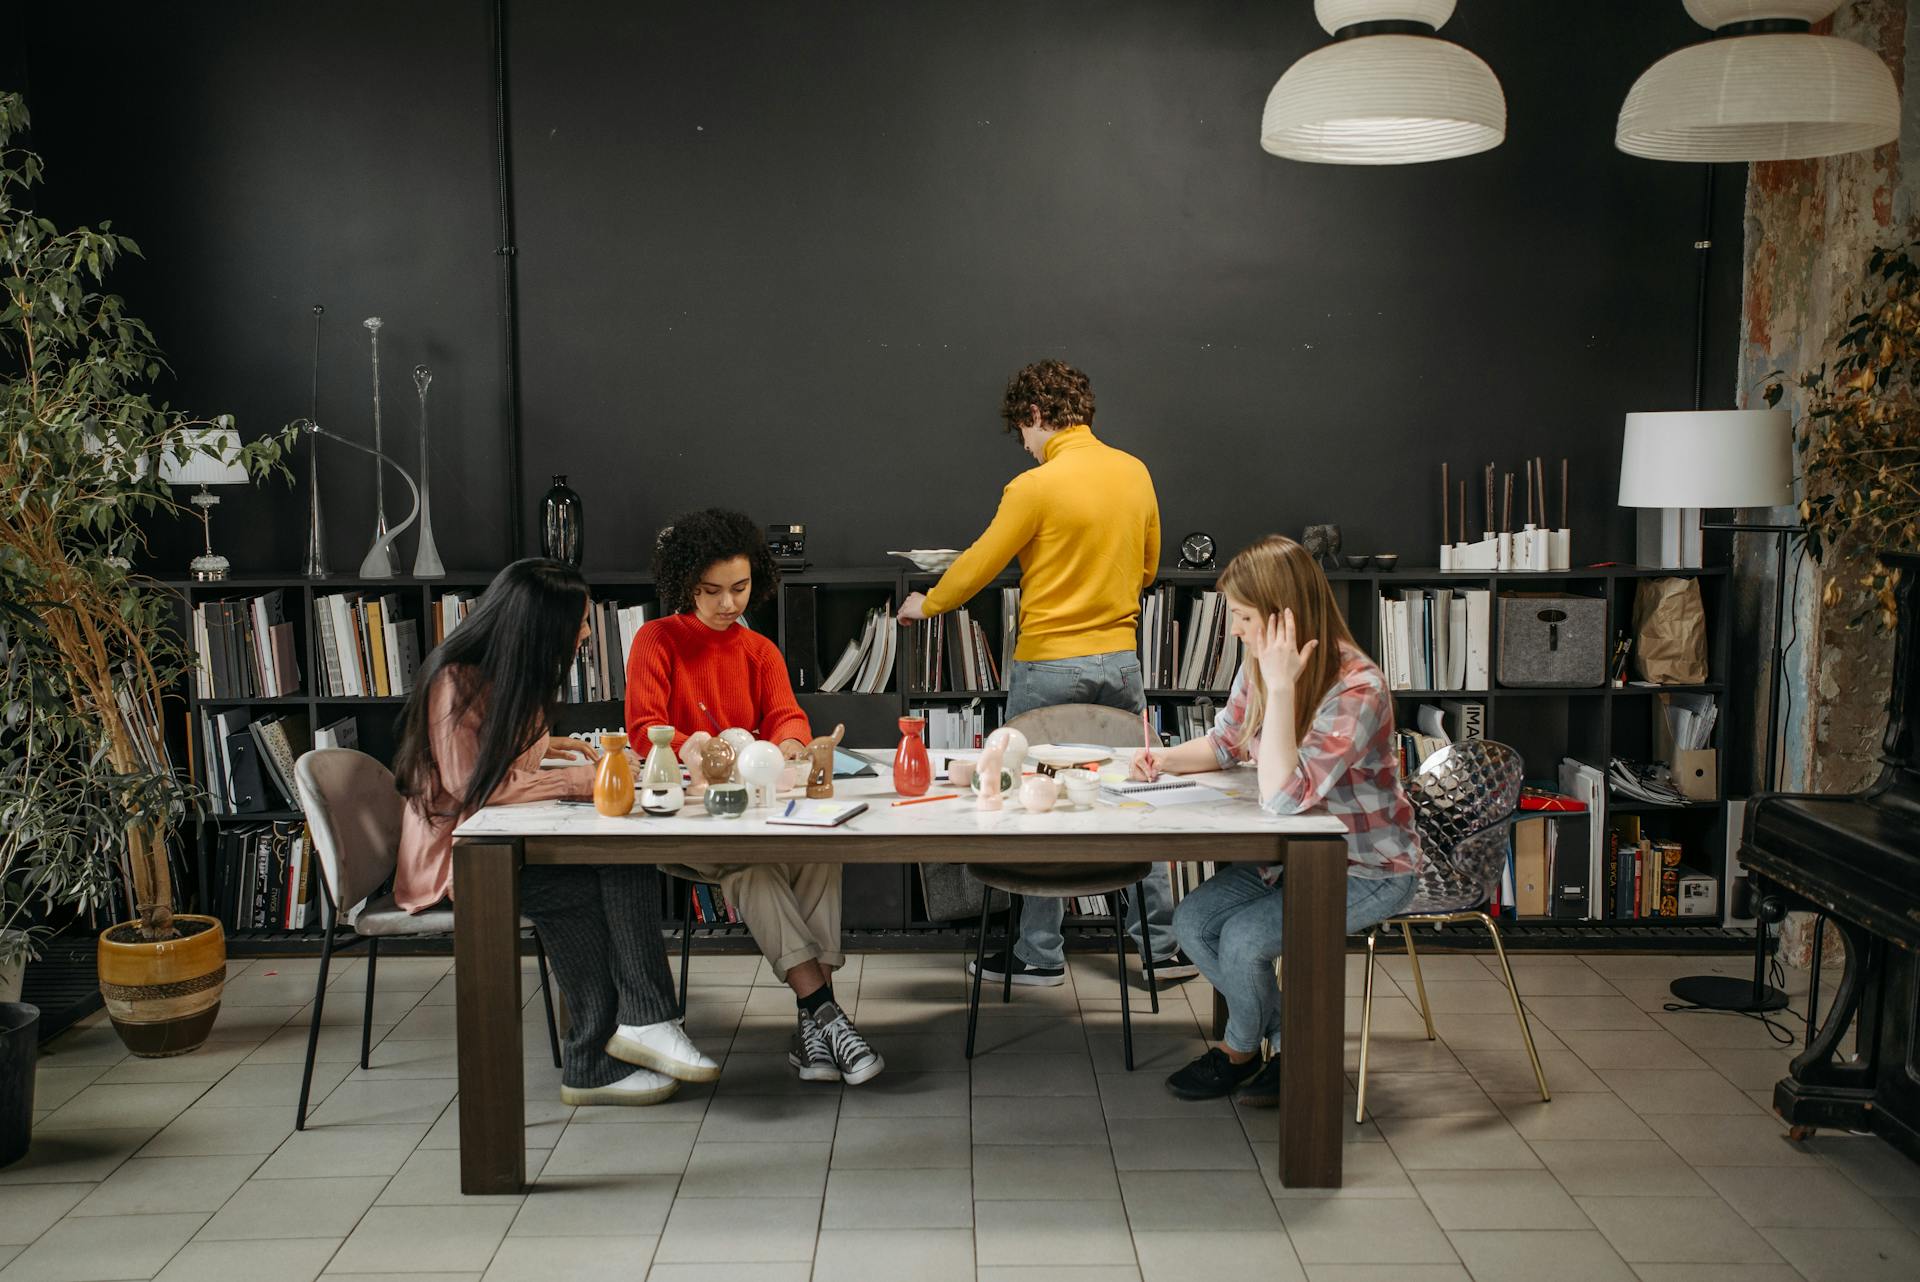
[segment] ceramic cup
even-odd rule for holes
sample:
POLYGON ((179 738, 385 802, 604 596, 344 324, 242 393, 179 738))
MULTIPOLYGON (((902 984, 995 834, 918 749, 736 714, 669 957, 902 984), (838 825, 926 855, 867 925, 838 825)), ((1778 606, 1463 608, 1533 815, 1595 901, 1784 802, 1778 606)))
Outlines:
POLYGON ((1034 775, 1021 782, 1019 793, 1022 806, 1031 813, 1044 813, 1050 811, 1056 803, 1059 793, 1059 785, 1054 778, 1043 775, 1034 775))
POLYGON ((976 771, 976 763, 971 759, 957 758, 950 761, 947 768, 948 782, 955 787, 964 788, 971 787, 976 771))
POLYGON ((1095 772, 1081 768, 1068 768, 1057 773, 1069 805, 1080 808, 1090 808, 1095 804, 1099 789, 1099 777, 1095 772))
POLYGON ((705 808, 708 814, 720 819, 737 819, 744 815, 749 807, 751 796, 749 787, 745 783, 727 782, 708 785, 704 795, 705 808))

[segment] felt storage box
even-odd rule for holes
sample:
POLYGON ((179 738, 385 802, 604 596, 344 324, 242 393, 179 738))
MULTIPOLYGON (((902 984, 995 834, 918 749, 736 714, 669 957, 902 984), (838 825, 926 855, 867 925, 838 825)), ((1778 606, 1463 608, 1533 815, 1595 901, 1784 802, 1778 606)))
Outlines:
POLYGON ((1606 601, 1599 597, 1512 593, 1500 596, 1498 681, 1510 687, 1596 687, 1606 683, 1606 601))

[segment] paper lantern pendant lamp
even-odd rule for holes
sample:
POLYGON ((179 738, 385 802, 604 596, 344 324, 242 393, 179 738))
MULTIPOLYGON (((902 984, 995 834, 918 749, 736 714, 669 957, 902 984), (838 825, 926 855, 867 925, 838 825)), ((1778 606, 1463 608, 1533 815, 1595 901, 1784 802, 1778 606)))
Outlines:
POLYGON ((1260 140, 1265 151, 1295 160, 1354 165, 1410 164, 1453 158, 1489 150, 1504 141, 1507 105, 1499 81, 1489 66, 1475 54, 1434 35, 1455 10, 1455 0, 1315 0, 1316 17, 1335 42, 1300 58, 1277 82, 1266 101, 1260 140))
POLYGON ((1810 32, 1809 27, 1838 8, 1836 0, 1683 0, 1689 16, 1715 33, 1715 39, 1671 53, 1641 75, 1628 93, 1618 118, 1615 143, 1621 151, 1647 158, 1691 162, 1732 162, 1810 158, 1868 149, 1893 141, 1900 133, 1900 96, 1889 67, 1877 54, 1848 40, 1810 32))

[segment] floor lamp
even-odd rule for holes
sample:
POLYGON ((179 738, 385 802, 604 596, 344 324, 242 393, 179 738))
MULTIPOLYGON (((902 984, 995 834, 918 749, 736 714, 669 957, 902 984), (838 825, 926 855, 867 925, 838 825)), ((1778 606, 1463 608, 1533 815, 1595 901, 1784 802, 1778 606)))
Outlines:
MULTIPOLYGON (((1774 508, 1792 504, 1793 456, 1791 419, 1784 409, 1631 413, 1626 416, 1618 502, 1625 507, 1666 510, 1671 522, 1674 510, 1774 508)), ((1701 520, 1698 529, 1772 535, 1776 542, 1771 651, 1765 673, 1768 684, 1763 791, 1776 785, 1779 738, 1779 687, 1783 667, 1782 622, 1789 541, 1803 526, 1701 520)), ((1757 1012, 1784 1009, 1788 996, 1764 983, 1768 919, 1757 911, 1753 979, 1705 975, 1678 978, 1670 986, 1675 997, 1691 1006, 1724 1011, 1757 1012)))

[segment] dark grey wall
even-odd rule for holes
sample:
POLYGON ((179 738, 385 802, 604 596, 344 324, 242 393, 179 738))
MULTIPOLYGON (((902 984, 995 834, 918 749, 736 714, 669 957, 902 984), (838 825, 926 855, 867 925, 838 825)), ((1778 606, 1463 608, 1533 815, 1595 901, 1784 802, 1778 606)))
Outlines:
MULTIPOLYGON (((651 531, 680 507, 726 501, 766 521, 806 521, 818 563, 874 563, 886 547, 965 543, 1024 458, 998 434, 999 389, 1026 359, 1060 355, 1093 375, 1099 433, 1149 462, 1170 533, 1209 528, 1225 547, 1322 519, 1344 524, 1348 546, 1430 563, 1438 523, 1437 464, 1572 457, 1577 557, 1628 559, 1632 526, 1612 502, 1622 412, 1690 403, 1700 170, 1625 158, 1611 148, 1612 119, 1632 78, 1664 52, 1704 36, 1670 0, 1542 8, 1525 0, 1464 0, 1447 33, 1492 63, 1510 101, 1507 144, 1467 161, 1377 170, 1299 165, 1263 154, 1256 138, 1265 93, 1295 57, 1325 42, 1307 4, 1199 0, 920 0, 896 4, 523 2, 509 15, 526 475, 517 500, 505 475, 488 4, 476 0, 267 5, 101 6, 84 54, 48 5, 21 11, 25 76, 57 214, 115 221, 150 257, 117 282, 154 326, 178 373, 170 398, 261 431, 306 411, 311 303, 327 306, 321 418, 365 440, 372 436, 363 316, 382 315, 388 444, 413 450, 412 364, 434 365, 435 530, 450 568, 496 566, 505 556, 509 504, 531 517, 549 472, 567 472, 587 503, 590 567, 643 567, 651 531)), ((291 569, 302 551, 300 492, 229 496, 223 548, 245 569, 291 569)), ((1721 182, 1707 386, 1711 405, 1729 384, 1737 325, 1740 169, 1721 182)), ((334 568, 355 566, 371 533, 370 466, 336 449, 324 457, 334 568)), ((154 536, 163 566, 184 558, 190 531, 169 526, 154 536)))

